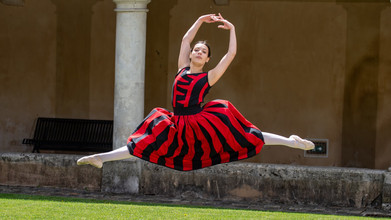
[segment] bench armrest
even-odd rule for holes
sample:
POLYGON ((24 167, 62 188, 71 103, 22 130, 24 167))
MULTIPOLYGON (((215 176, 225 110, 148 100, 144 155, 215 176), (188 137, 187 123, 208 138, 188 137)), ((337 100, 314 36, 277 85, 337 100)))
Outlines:
POLYGON ((23 139, 23 140, 22 144, 33 145, 35 143, 34 139, 23 139))

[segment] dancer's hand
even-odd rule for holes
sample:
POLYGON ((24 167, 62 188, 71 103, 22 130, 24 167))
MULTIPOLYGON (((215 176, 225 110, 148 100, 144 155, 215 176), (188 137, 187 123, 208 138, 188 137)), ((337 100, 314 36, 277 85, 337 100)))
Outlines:
POLYGON ((199 20, 206 23, 213 23, 218 21, 219 20, 215 17, 218 17, 214 14, 206 14, 208 15, 204 15, 200 16, 198 20, 199 20))
POLYGON ((229 30, 233 29, 234 27, 234 25, 227 20, 222 17, 220 13, 219 14, 219 15, 212 18, 216 20, 215 21, 223 23, 223 25, 219 25, 218 28, 229 30))

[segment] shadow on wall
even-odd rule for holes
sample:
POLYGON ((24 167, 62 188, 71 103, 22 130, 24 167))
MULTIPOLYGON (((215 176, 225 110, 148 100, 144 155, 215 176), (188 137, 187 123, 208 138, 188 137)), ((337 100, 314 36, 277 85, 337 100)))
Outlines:
POLYGON ((56 56, 57 60, 56 65, 56 96, 55 113, 57 117, 64 117, 89 118, 90 79, 91 35, 92 6, 100 0, 90 0, 84 1, 70 0, 66 1, 60 0, 51 0, 56 5, 57 25, 57 52, 56 56))
POLYGON ((367 56, 352 70, 352 72, 347 78, 345 86, 345 91, 343 123, 343 129, 342 160, 343 166, 354 167, 359 167, 374 168, 375 164, 376 132, 378 84, 378 58, 367 56))
POLYGON ((24 6, 25 2, 24 0, 0 0, 0 3, 2 3, 6 5, 13 6, 24 6))

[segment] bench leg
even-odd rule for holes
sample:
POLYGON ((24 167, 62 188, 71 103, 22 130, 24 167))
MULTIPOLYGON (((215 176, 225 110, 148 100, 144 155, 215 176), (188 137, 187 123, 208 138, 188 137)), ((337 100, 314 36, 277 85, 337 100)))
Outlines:
POLYGON ((39 148, 39 146, 38 145, 34 145, 32 153, 40 153, 39 148))

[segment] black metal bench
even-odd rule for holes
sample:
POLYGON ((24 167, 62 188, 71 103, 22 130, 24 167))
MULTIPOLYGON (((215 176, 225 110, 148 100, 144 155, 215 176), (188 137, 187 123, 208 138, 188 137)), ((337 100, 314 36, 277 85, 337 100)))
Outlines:
POLYGON ((51 150, 74 151, 105 152, 112 150, 113 140, 113 120, 98 120, 76 119, 52 118, 45 118, 39 117, 37 121, 34 133, 34 137, 31 139, 24 139, 22 144, 34 145, 33 152, 39 153, 39 149, 51 150))

